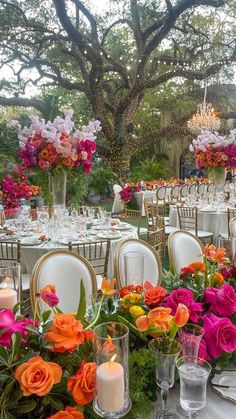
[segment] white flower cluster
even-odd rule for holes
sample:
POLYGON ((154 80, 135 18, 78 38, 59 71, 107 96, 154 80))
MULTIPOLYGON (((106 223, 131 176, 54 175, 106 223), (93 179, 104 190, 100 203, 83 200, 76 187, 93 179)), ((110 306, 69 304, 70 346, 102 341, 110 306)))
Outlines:
POLYGON ((76 129, 73 133, 74 123, 72 120, 73 112, 72 110, 65 110, 64 113, 65 117, 63 118, 57 116, 52 123, 50 120, 46 124, 45 119, 41 119, 37 116, 31 115, 30 117, 31 123, 30 127, 23 127, 16 121, 12 121, 11 125, 17 129, 20 148, 24 148, 27 141, 29 137, 32 137, 37 134, 46 139, 48 143, 53 143, 56 149, 60 146, 62 133, 66 136, 71 136, 73 143, 73 140, 79 141, 87 139, 91 141, 95 141, 97 137, 93 134, 102 130, 100 121, 96 120, 94 121, 90 121, 87 126, 83 126, 81 131, 77 130, 76 129))
POLYGON ((213 147, 218 147, 223 146, 225 147, 230 144, 235 143, 236 145, 236 129, 230 131, 230 133, 228 137, 224 136, 222 136, 217 132, 213 133, 207 130, 203 130, 200 135, 198 135, 197 139, 193 139, 192 143, 189 147, 190 151, 195 153, 201 151, 206 152, 209 145, 213 147))

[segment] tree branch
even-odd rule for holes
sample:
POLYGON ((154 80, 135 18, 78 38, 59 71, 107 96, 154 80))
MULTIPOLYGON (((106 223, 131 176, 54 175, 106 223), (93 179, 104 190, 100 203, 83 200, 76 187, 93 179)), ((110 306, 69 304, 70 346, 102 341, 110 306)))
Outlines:
POLYGON ((96 44, 98 44, 98 40, 97 25, 96 21, 94 17, 89 11, 81 2, 80 0, 72 0, 75 4, 76 6, 83 14, 88 20, 91 26, 92 32, 92 40, 96 42, 96 44))
POLYGON ((42 101, 32 98, 31 99, 25 98, 12 97, 10 98, 0 97, 0 105, 3 106, 11 106, 28 107, 32 107, 38 110, 42 113, 44 113, 46 108, 45 107, 44 103, 42 101))

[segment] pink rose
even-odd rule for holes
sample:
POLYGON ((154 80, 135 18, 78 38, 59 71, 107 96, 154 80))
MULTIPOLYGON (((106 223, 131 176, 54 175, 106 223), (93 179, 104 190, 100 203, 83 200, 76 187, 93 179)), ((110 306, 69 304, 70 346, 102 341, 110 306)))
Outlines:
POLYGON ((205 330, 205 335, 204 335, 207 346, 207 351, 211 357, 215 359, 219 357, 223 352, 231 353, 236 350, 236 326, 227 318, 220 318, 212 314, 208 315, 210 316, 205 316, 203 320, 203 326, 205 330))
POLYGON ((233 287, 226 283, 219 289, 215 288, 214 287, 206 289, 204 292, 204 294, 206 302, 211 304, 210 310, 211 309, 212 309, 219 315, 228 317, 235 313, 236 313, 236 293, 233 287))
POLYGON ((205 339, 201 339, 199 348, 198 357, 203 359, 205 360, 209 360, 211 359, 207 351, 207 347, 205 339))
POLYGON ((184 288, 180 288, 171 292, 171 293, 165 300, 165 304, 164 302, 163 306, 172 308, 172 315, 175 315, 177 309, 178 303, 183 304, 189 309, 190 315, 190 319, 193 323, 197 323, 199 319, 199 315, 203 310, 203 305, 202 303, 198 303, 194 301, 194 295, 192 291, 184 288))

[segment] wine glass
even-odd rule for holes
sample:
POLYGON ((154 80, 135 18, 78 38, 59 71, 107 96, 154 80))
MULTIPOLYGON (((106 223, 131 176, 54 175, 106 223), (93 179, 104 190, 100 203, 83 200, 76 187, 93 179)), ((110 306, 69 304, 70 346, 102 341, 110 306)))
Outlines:
POLYGON ((181 346, 181 352, 183 356, 190 356, 197 357, 198 355, 200 343, 205 331, 201 326, 194 324, 188 323, 180 329, 179 328, 178 336, 180 340, 181 346))
POLYGON ((170 388, 173 387, 175 380, 175 364, 180 352, 181 346, 178 340, 167 338, 169 337, 159 337, 161 338, 156 338, 150 341, 148 345, 150 350, 154 353, 155 357, 156 371, 156 383, 161 389, 162 409, 161 414, 165 412, 170 388))
POLYGON ((206 396, 207 382, 209 375, 211 371, 211 367, 209 363, 202 359, 197 357, 182 357, 177 360, 176 364, 178 371, 180 379, 180 405, 188 414, 189 419, 191 419, 201 410, 205 407, 206 403, 206 396))

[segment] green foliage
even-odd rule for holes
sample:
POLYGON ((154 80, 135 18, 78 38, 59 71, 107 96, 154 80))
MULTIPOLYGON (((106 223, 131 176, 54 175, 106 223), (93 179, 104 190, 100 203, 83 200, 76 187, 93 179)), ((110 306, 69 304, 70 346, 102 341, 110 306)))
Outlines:
POLYGON ((18 140, 16 136, 15 130, 13 128, 9 127, 6 121, 2 121, 1 123, 0 121, 0 173, 3 169, 3 164, 6 162, 15 162, 19 148, 19 145, 18 140))
POLYGON ((147 158, 137 166, 133 167, 132 169, 131 180, 135 182, 141 179, 145 179, 147 181, 155 180, 156 179, 163 178, 165 174, 165 170, 164 165, 162 162, 155 161, 155 158, 149 159, 147 158))
POLYGON ((110 168, 106 168, 98 167, 92 170, 88 180, 89 185, 89 189, 93 191, 97 194, 103 196, 109 191, 111 191, 113 185, 117 176, 110 168))

